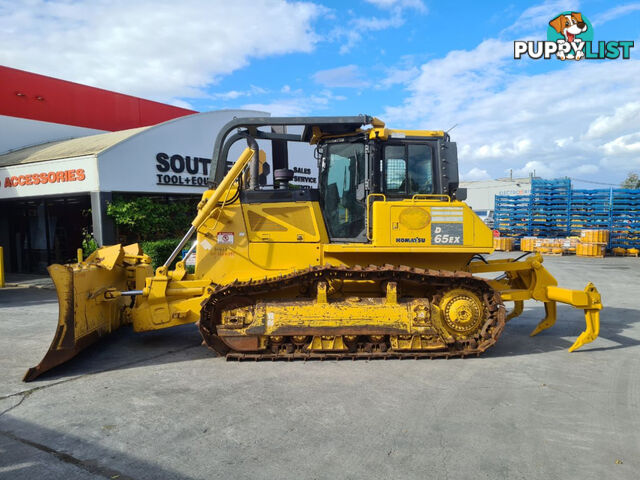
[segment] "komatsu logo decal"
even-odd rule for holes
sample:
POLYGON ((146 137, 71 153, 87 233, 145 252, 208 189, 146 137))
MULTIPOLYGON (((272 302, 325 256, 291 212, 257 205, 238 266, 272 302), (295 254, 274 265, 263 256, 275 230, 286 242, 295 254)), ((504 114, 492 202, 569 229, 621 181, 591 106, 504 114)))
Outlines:
POLYGON ((402 238, 396 238, 395 241, 397 243, 426 243, 426 238, 418 237, 408 238, 404 238, 400 237, 402 238))

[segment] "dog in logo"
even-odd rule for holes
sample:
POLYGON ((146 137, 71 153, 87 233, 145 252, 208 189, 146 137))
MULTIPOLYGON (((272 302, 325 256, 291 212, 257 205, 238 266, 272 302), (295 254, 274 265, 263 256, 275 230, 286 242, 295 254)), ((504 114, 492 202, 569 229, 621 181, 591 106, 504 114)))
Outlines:
MULTIPOLYGON (((581 12, 572 12, 560 15, 549 22, 549 25, 565 38, 557 41, 558 44, 568 43, 569 45, 574 44, 578 45, 584 42, 576 35, 586 32, 588 28, 587 24, 583 21, 581 12)), ((558 58, 562 60, 569 59, 581 60, 585 54, 581 49, 574 48, 577 54, 570 53, 566 54, 564 50, 560 49, 557 54, 558 58)))

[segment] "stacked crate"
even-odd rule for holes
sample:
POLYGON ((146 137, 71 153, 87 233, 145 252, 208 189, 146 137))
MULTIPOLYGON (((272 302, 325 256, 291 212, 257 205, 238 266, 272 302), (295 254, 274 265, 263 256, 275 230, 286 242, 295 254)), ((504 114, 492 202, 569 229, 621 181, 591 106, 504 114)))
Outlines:
POLYGON ((613 247, 624 248, 627 250, 634 250, 629 254, 637 255, 636 251, 640 246, 640 190, 624 189, 613 189, 611 192, 612 205, 610 219, 611 217, 611 225, 610 229, 611 233, 610 246, 613 247))
POLYGON ((584 243, 580 242, 577 246, 576 252, 577 256, 582 256, 595 257, 604 258, 606 250, 606 245, 595 244, 591 243, 584 243))
POLYGON ((502 236, 516 237, 518 238, 524 235, 527 235, 530 229, 530 195, 512 195, 508 196, 495 196, 494 228, 500 231, 502 236))
POLYGON ((569 198, 571 190, 571 182, 569 178, 553 180, 532 179, 532 185, 530 197, 530 234, 536 236, 546 238, 552 237, 567 236, 569 233, 568 216, 569 208, 569 198))
POLYGON ((604 229, 585 229, 580 231, 580 241, 577 246, 576 253, 579 256, 604 257, 609 240, 609 231, 604 229))
POLYGON ((534 252, 541 253, 547 255, 563 255, 562 239, 556 238, 537 238, 534 243, 534 252))
POLYGON ((515 242, 513 237, 494 237, 493 242, 493 246, 495 250, 509 252, 515 250, 515 242))
POLYGON ((571 234, 580 234, 580 231, 587 229, 608 229, 610 225, 611 197, 610 190, 599 189, 593 190, 584 190, 579 189, 571 191, 569 202, 569 221, 571 234))
POLYGON ((525 236, 520 239, 520 250, 526 252, 534 252, 535 250, 535 245, 536 237, 529 236, 525 236))
MULTIPOLYGON (((620 254, 621 249, 625 249, 624 254, 636 255, 640 246, 640 189, 596 189, 590 190, 572 189, 570 178, 555 180, 532 179, 531 195, 496 196, 495 227, 503 236, 520 237, 524 242, 520 248, 525 251, 536 251, 535 246, 529 237, 544 238, 570 237, 584 230, 606 230, 611 233, 605 248, 610 249, 617 248, 616 253, 620 254)), ((580 247, 580 255, 596 251, 596 255, 601 255, 602 247, 586 247, 580 247)), ((555 247, 549 245, 537 245, 545 251, 555 247)), ((603 242, 584 242, 583 244, 593 243, 598 245, 603 242)))
POLYGON ((586 229, 580 231, 580 242, 588 244, 602 244, 607 245, 609 242, 609 231, 605 229, 586 229))
POLYGON ((536 237, 528 237, 521 239, 521 250, 526 251, 535 252, 548 255, 562 255, 576 253, 576 248, 578 241, 577 237, 540 238, 536 237))

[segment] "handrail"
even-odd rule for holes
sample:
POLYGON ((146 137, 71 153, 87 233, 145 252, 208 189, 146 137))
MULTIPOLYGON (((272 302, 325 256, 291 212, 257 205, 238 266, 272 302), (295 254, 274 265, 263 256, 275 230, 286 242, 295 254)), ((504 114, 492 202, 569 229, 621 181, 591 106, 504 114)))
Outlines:
POLYGON ((365 224, 366 230, 367 239, 371 241, 374 239, 370 235, 370 217, 369 213, 370 209, 370 198, 375 197, 381 197, 386 203, 386 195, 379 193, 373 193, 368 195, 367 194, 366 203, 366 215, 365 219, 366 225, 365 224))

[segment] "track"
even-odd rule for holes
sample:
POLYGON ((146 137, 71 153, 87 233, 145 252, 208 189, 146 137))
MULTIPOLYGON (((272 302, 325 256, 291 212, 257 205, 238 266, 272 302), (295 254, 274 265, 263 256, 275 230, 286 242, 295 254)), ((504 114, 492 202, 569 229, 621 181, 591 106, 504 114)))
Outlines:
POLYGON ((199 326, 205 344, 229 360, 248 360, 252 361, 269 360, 308 360, 436 358, 462 357, 479 355, 496 343, 505 326, 506 316, 500 295, 491 288, 486 281, 463 271, 452 272, 391 265, 379 266, 372 265, 367 267, 355 266, 318 266, 276 277, 252 280, 244 282, 236 281, 230 284, 216 287, 209 298, 203 304, 199 326), (389 335, 366 336, 361 334, 349 347, 349 351, 337 352, 308 351, 300 341, 296 343, 288 337, 278 343, 270 342, 267 350, 258 352, 242 352, 230 350, 216 333, 222 311, 249 304, 264 295, 296 286, 302 289, 310 287, 319 280, 374 281, 380 284, 389 281, 422 286, 432 302, 437 303, 443 293, 452 289, 463 288, 474 292, 483 302, 486 319, 473 335, 448 339, 445 347, 435 350, 392 350, 389 335))

